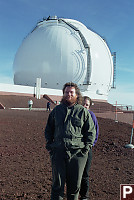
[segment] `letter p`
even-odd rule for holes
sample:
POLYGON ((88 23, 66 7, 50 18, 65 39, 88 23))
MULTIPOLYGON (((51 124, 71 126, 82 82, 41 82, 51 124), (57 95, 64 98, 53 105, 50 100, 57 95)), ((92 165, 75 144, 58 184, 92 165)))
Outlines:
POLYGON ((133 190, 131 186, 123 186, 123 198, 127 198, 126 197, 127 194, 131 194, 133 190))

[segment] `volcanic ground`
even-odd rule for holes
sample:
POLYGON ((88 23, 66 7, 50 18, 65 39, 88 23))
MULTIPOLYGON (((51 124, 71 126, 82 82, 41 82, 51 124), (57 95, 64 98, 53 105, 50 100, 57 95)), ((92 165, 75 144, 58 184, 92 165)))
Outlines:
MULTIPOLYGON (((26 200, 24 199, 33 200, 50 200, 51 186, 52 179, 50 158, 45 146, 44 130, 49 113, 50 112, 33 110, 30 111, 26 110, 19 110, 1 109, 0 112, 0 200, 26 200)), ((132 129, 131 125, 119 122, 118 123, 113 120, 108 119, 98 118, 99 126, 100 130, 98 142, 93 149, 93 158, 90 173, 90 196, 91 200, 120 200, 120 184, 127 184, 134 183, 134 150, 125 148, 124 145, 129 144, 132 129)))

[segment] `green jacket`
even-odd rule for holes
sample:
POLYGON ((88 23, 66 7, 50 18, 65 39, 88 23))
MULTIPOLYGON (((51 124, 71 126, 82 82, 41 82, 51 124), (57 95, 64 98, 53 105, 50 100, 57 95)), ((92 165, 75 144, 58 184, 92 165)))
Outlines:
POLYGON ((59 104, 61 105, 56 106, 50 114, 48 118, 47 124, 45 130, 46 146, 47 150, 51 152, 52 151, 57 148, 63 149, 61 148, 63 148, 71 154, 75 151, 76 152, 81 151, 84 153, 82 154, 87 153, 92 146, 95 139, 96 134, 96 130, 91 116, 87 109, 82 106, 83 105, 76 104, 72 107, 68 107, 64 104, 59 104))

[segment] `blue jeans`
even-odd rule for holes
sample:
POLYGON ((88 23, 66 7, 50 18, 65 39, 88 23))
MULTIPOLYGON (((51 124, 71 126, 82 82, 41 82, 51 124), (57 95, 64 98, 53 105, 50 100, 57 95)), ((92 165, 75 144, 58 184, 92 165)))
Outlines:
POLYGON ((71 158, 69 158, 64 150, 58 150, 56 149, 53 153, 51 158, 52 166, 52 175, 53 179, 52 183, 51 200, 62 200, 64 196, 64 189, 65 183, 66 181, 67 193, 67 200, 78 200, 78 197, 80 188, 81 180, 84 168, 87 160, 88 154, 84 155, 81 154, 81 152, 78 153, 71 158))
POLYGON ((92 156, 92 149, 90 149, 88 155, 88 157, 84 170, 81 182, 81 186, 80 193, 81 199, 88 198, 89 192, 89 171, 91 166, 92 156))

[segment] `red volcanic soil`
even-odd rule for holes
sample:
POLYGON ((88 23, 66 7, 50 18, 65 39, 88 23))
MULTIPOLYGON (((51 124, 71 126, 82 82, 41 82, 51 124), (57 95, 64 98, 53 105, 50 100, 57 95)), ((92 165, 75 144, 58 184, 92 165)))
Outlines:
MULTIPOLYGON (((0 110, 0 200, 23 200, 27 199, 42 200, 50 200, 51 184, 52 179, 51 172, 51 166, 48 152, 45 150, 45 145, 44 131, 49 112, 43 111, 38 111, 10 110, 6 109, 4 110, 0 110)), ((109 119, 98 118, 100 130, 99 138, 97 143, 93 150, 93 159, 90 174, 90 194, 91 200, 120 200, 120 184, 134 184, 134 150, 124 148, 124 145, 129 143, 132 129, 131 125, 114 121, 109 119)))

